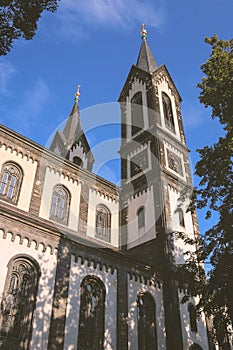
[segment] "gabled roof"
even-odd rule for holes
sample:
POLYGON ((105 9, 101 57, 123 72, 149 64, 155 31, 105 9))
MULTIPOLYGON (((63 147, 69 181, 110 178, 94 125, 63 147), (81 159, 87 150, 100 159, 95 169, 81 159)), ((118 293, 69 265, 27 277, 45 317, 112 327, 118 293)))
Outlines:
POLYGON ((122 90, 118 99, 118 102, 120 102, 124 101, 124 97, 128 90, 129 85, 132 84, 133 80, 133 78, 136 74, 138 76, 143 80, 152 81, 152 77, 153 75, 149 73, 135 65, 132 65, 132 66, 125 82, 123 86, 122 90))

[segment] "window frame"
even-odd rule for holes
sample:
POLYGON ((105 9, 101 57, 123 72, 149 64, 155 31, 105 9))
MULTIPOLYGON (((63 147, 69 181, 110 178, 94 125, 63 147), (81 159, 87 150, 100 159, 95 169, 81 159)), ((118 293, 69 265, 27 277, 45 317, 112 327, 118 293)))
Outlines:
POLYGON ((144 121, 143 106, 143 100, 142 91, 139 91, 135 93, 131 99, 131 134, 132 138, 134 136, 142 130, 144 129, 145 125, 144 121))
POLYGON ((197 333, 198 332, 197 325, 197 315, 195 305, 193 303, 189 303, 188 306, 189 320, 190 324, 190 328, 191 332, 197 333))
POLYGON ((146 210, 145 206, 142 206, 138 208, 137 213, 137 224, 138 232, 141 233, 145 232, 146 222, 146 218, 145 213, 146 215, 146 210), (143 217, 142 215, 141 213, 143 213, 143 217))
POLYGON ((166 92, 162 91, 161 96, 162 94, 162 101, 164 120, 164 124, 166 128, 174 134, 176 134, 175 125, 174 113, 173 111, 171 98, 168 96, 166 92))
POLYGON ((68 225, 70 209, 70 205, 71 199, 70 191, 64 186, 60 184, 54 186, 52 196, 51 206, 50 211, 50 219, 64 225, 68 225), (60 214, 60 211, 62 211, 62 214, 60 214), (56 202, 55 198, 57 198, 56 202))
POLYGON ((20 165, 16 163, 11 161, 6 161, 2 166, 0 178, 0 199, 4 199, 3 200, 16 205, 18 202, 20 194, 23 178, 23 171, 20 165), (5 174, 7 177, 4 181, 4 176, 6 177, 5 174), (13 184, 12 179, 15 179, 13 184))
POLYGON ((138 326, 138 349, 143 350, 158 350, 158 337, 157 333, 156 314, 156 304, 152 294, 146 291, 147 292, 140 292, 137 297, 137 318, 138 326))
POLYGON ((195 343, 193 343, 189 348, 189 350, 203 350, 201 346, 199 344, 195 343))
POLYGON ((82 350, 90 349, 97 350, 103 350, 104 348, 105 315, 105 311, 106 289, 103 281, 99 278, 93 275, 88 275, 81 281, 80 306, 79 315, 78 336, 77 349, 82 350))
POLYGON ((95 237, 105 241, 107 242, 111 242, 111 220, 112 222, 111 216, 111 212, 109 208, 104 204, 101 203, 96 206, 95 226, 95 237), (99 232, 97 228, 102 229, 102 232, 99 232), (102 228, 101 225, 101 221, 104 221, 102 228))
POLYGON ((27 255, 16 255, 11 259, 7 265, 8 269, 4 287, 2 302, 1 306, 2 312, 0 316, 0 332, 3 345, 7 348, 19 348, 23 350, 29 349, 28 348, 31 338, 33 328, 32 325, 33 317, 35 310, 38 291, 39 280, 41 273, 39 265, 33 258, 27 255))
POLYGON ((76 155, 74 157, 73 155, 72 161, 75 165, 79 167, 83 167, 83 159, 80 157, 76 155))
POLYGON ((176 213, 177 211, 179 223, 179 226, 185 229, 185 224, 184 213, 182 209, 181 208, 177 208, 176 213))

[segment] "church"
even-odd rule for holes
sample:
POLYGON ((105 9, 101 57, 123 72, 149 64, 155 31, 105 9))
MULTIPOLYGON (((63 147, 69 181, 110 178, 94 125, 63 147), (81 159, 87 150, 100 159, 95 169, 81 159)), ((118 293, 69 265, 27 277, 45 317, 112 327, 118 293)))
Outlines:
POLYGON ((87 138, 82 128, 78 89, 73 107, 63 129, 57 131, 49 147, 44 147, 4 126, 0 126, 0 289, 0 350, 202 350, 212 349, 205 314, 197 315, 195 305, 197 301, 193 296, 185 303, 181 303, 186 287, 179 284, 171 273, 174 265, 184 263, 184 253, 187 249, 181 240, 177 239, 175 233, 182 230, 192 238, 200 234, 196 214, 186 211, 192 186, 188 149, 186 143, 180 106, 181 97, 165 65, 158 66, 147 42, 147 33, 143 24, 141 32, 141 45, 137 61, 131 68, 118 99, 121 113, 121 143, 119 152, 121 161, 121 183, 119 187, 92 172, 95 159, 87 138))

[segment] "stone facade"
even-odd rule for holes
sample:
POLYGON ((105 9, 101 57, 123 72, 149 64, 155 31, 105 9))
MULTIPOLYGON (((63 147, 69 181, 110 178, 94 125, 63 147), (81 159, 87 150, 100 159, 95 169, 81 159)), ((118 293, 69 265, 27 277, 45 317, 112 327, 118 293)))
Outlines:
MULTIPOLYGON (((185 212, 189 201, 187 192, 180 206, 179 201, 184 188, 192 189, 188 155, 180 110, 180 96, 165 66, 157 68, 144 37, 137 65, 132 67, 119 99, 122 112, 122 142, 120 152, 122 163, 122 185, 118 187, 91 172, 94 159, 82 130, 77 100, 74 106, 63 131, 57 133, 49 150, 29 140, 4 126, 0 126, 0 165, 1 173, 0 204, 0 298, 1 306, 0 329, 0 349, 87 350, 140 350, 209 349, 205 317, 192 319, 189 304, 180 304, 182 296, 176 281, 167 274, 169 263, 183 263, 185 246, 174 238, 174 232, 183 230, 192 236, 198 234, 197 217, 185 212), (19 169, 21 176, 20 182, 13 169, 19 169), (141 124, 132 127, 135 120, 141 124), (151 63, 146 65, 147 54, 151 63), (28 304, 28 308, 23 307, 23 302, 28 304)), ((193 298, 189 303, 196 305, 193 298)))

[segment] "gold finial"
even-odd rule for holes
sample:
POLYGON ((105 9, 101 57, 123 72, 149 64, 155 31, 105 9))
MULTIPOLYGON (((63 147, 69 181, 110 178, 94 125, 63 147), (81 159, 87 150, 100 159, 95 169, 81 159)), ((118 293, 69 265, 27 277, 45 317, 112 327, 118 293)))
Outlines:
POLYGON ((147 30, 145 28, 146 24, 144 22, 141 26, 141 36, 143 40, 146 40, 147 38, 147 30))
POLYGON ((80 99, 80 87, 82 86, 78 85, 77 88, 77 90, 75 96, 75 100, 77 103, 80 99))

